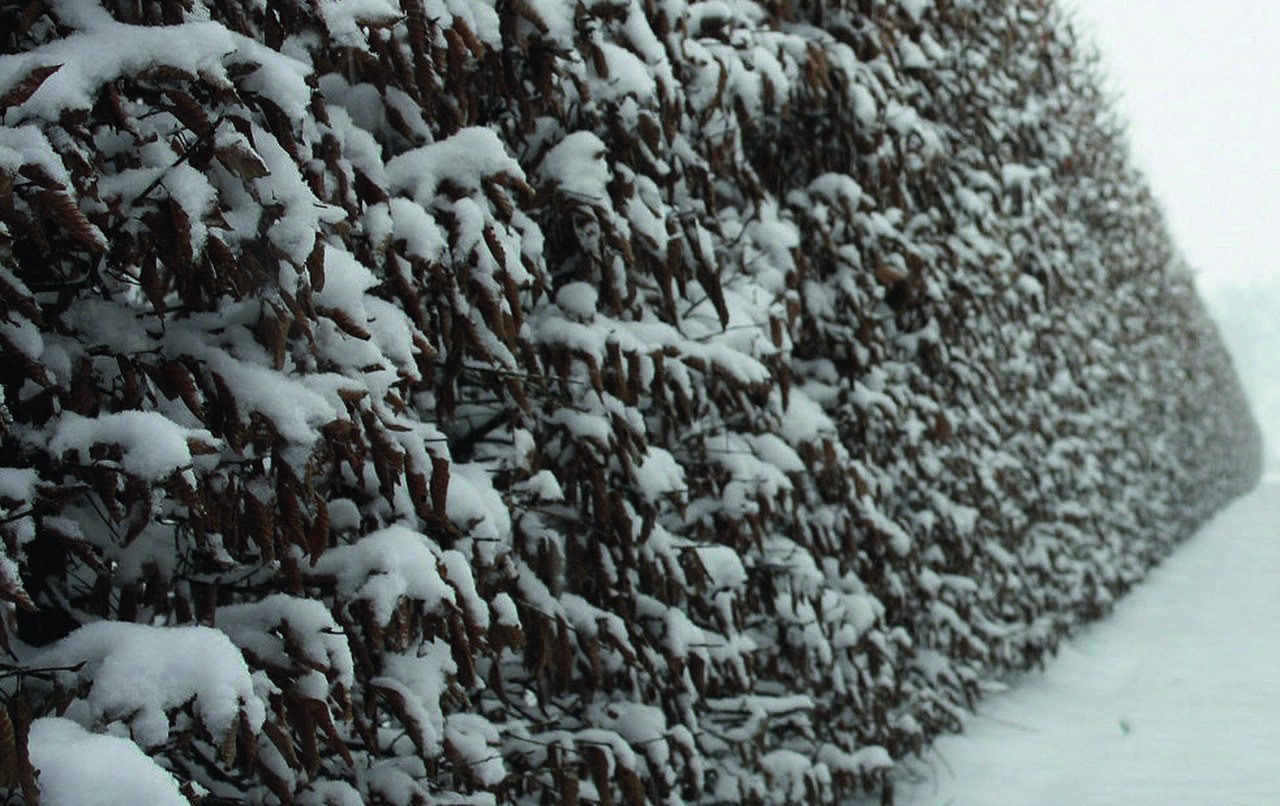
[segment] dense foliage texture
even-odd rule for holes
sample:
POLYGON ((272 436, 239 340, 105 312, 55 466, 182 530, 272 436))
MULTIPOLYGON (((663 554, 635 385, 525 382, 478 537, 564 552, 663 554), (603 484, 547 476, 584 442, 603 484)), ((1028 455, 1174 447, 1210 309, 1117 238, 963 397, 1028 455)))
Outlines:
POLYGON ((0 784, 31 803, 78 803, 110 782, 119 802, 153 803, 820 802, 890 788, 893 763, 951 727, 993 676, 1036 663, 1075 625, 1096 615, 1259 472, 1258 437, 1230 364, 1070 29, 1046 0, 0 0, 0 384, 0 589, 10 663, 0 721, 0 784))

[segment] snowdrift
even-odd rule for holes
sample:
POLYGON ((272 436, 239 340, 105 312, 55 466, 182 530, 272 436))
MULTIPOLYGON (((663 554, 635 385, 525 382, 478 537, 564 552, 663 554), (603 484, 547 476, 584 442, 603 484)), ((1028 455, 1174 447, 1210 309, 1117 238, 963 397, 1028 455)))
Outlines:
POLYGON ((964 0, 499 0, 39 0, 0 3, 0 520, 6 708, 0 710, 0 782, 35 804, 109 800, 320 803, 825 802, 890 788, 893 764, 951 728, 991 677, 1036 663, 1259 474, 1260 440, 1228 358, 1125 145, 1090 62, 1052 2, 964 0))

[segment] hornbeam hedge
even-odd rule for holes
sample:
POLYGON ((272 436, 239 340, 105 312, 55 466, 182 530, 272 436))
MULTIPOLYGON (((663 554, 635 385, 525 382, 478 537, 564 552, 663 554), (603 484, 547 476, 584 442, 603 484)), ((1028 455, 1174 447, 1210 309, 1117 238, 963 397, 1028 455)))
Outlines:
POLYGON ((1096 616, 1260 472, 1259 438, 1228 357, 1127 148, 1090 56, 1048 0, 0 0, 0 645, 0 786, 27 803, 293 803, 297 804, 827 802, 876 791, 891 801, 894 764, 953 728, 991 678, 1041 662, 1078 623, 1096 616))

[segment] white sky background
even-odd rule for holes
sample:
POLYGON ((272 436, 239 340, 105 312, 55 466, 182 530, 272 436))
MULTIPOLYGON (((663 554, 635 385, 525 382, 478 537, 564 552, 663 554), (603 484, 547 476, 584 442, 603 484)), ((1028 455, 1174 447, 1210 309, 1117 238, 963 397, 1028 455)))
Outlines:
POLYGON ((1133 156, 1163 205, 1174 239, 1196 272, 1202 295, 1208 300, 1232 350, 1269 444, 1269 470, 1280 472, 1280 234, 1280 2, 1258 0, 1063 0, 1064 7, 1076 10, 1077 29, 1099 44, 1111 91, 1128 125, 1133 156))

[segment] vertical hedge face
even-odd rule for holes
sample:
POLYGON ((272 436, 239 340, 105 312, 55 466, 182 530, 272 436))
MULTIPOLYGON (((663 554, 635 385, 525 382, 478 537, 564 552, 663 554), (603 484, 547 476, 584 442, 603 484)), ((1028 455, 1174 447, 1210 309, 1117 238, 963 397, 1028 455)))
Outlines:
POLYGON ((1230 364, 1100 92, 1094 68, 1050 1, 781 2, 384 0, 299 2, 37 0, 0 3, 0 528, 4 642, 15 666, 0 719, 0 785, 56 803, 70 780, 51 747, 107 748, 140 769, 124 798, 150 802, 386 803, 728 801, 813 803, 889 786, 892 764, 952 726, 991 676, 1039 662, 1075 624, 1096 616, 1260 471, 1259 437, 1230 364))

